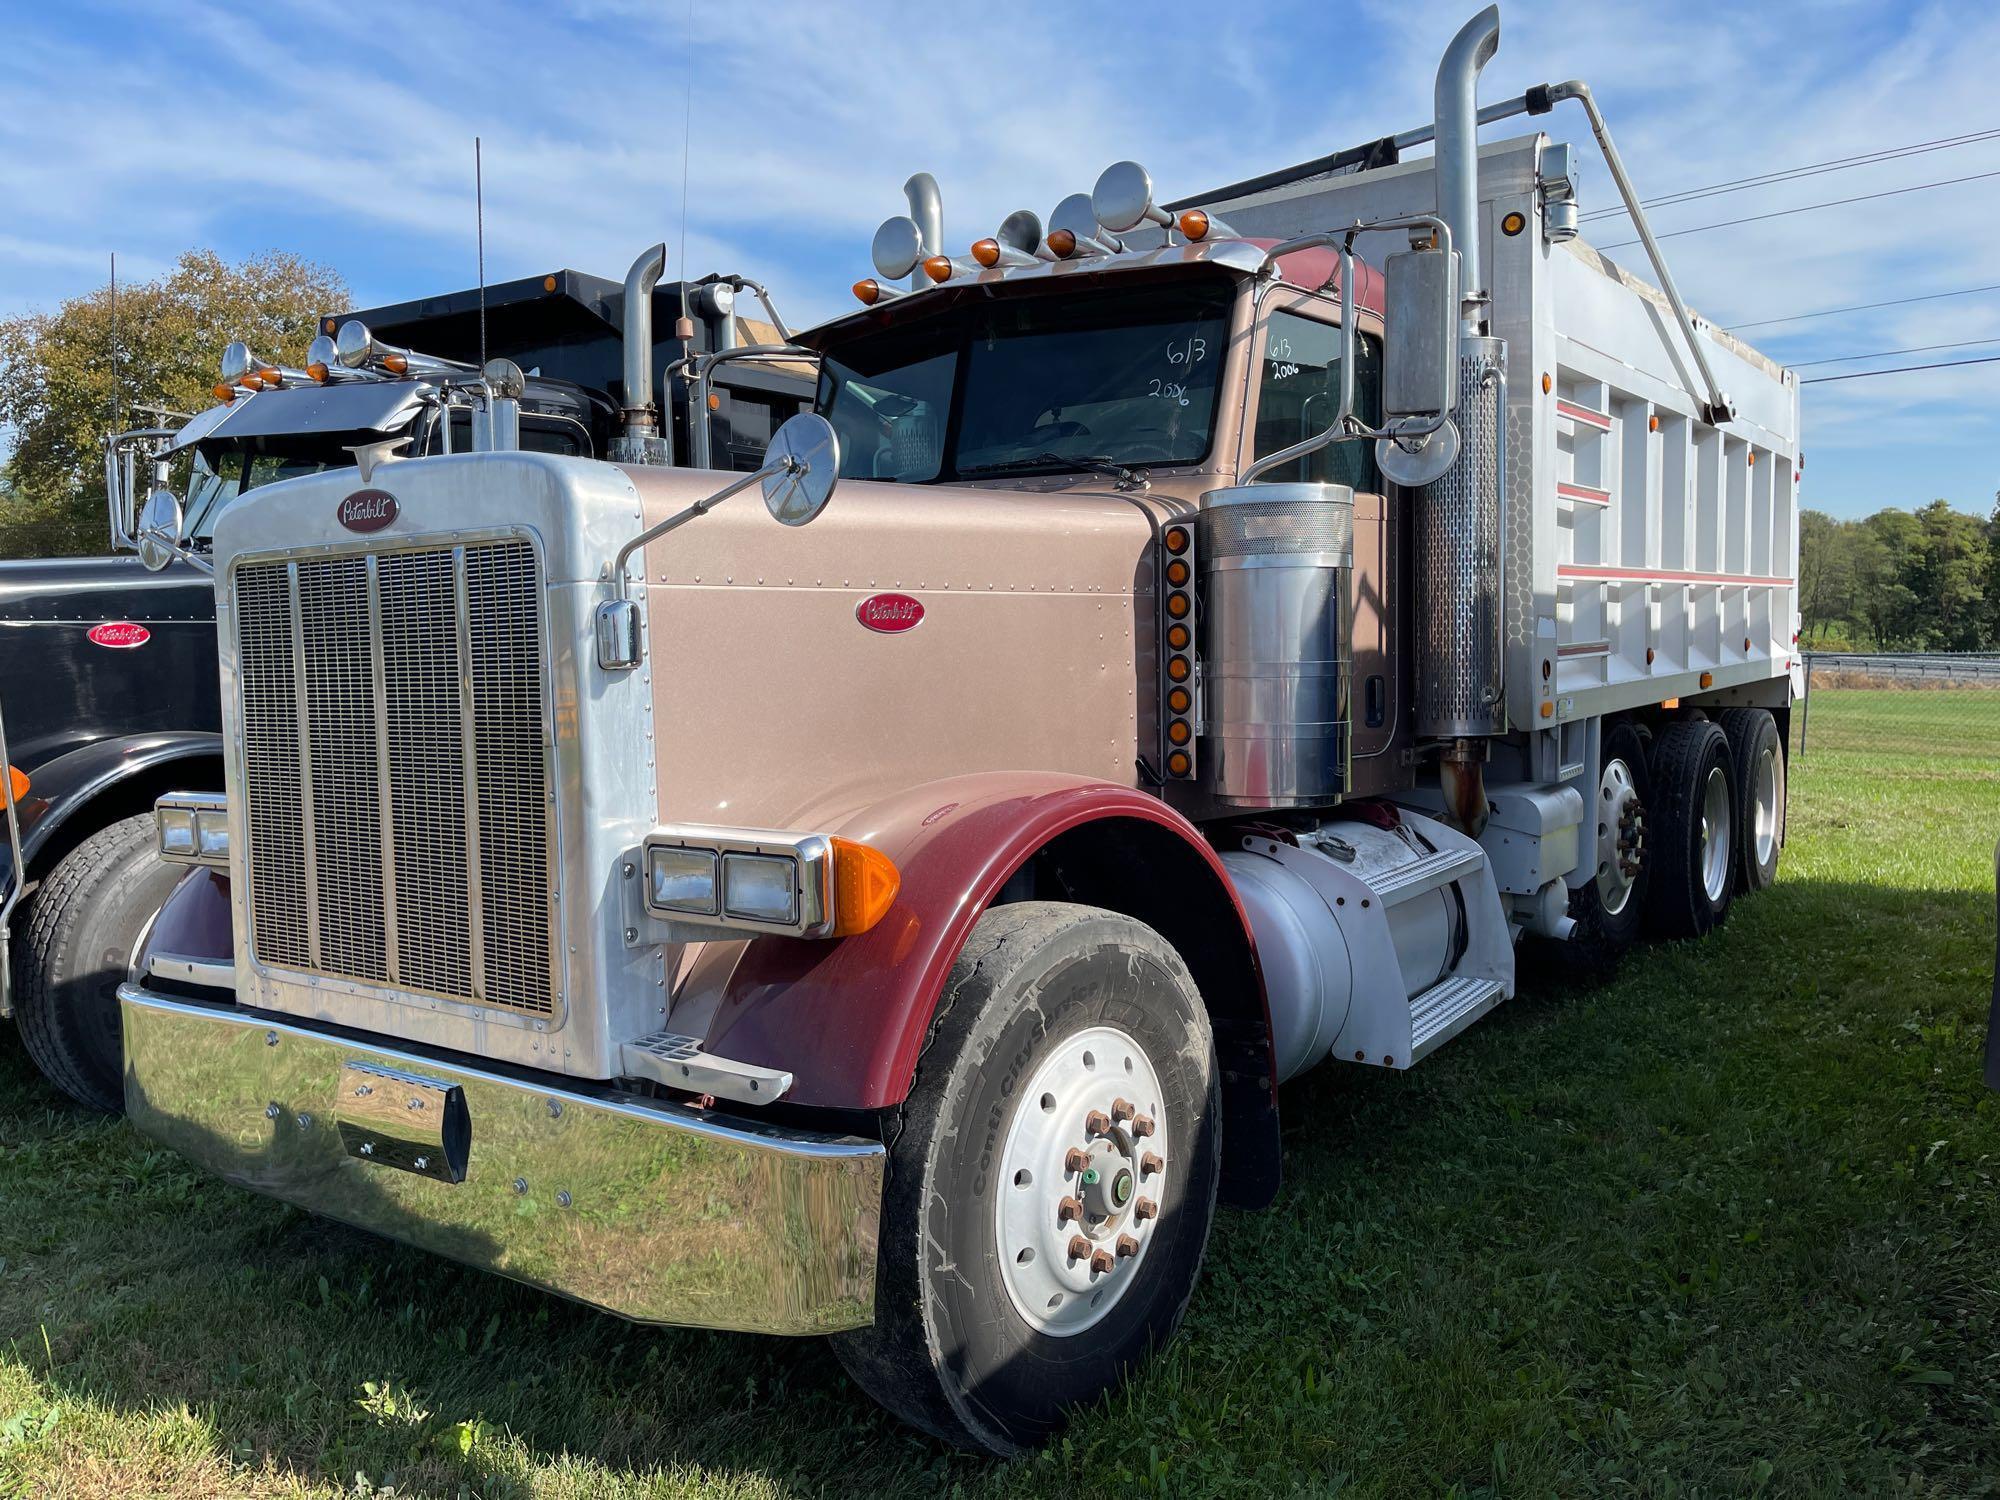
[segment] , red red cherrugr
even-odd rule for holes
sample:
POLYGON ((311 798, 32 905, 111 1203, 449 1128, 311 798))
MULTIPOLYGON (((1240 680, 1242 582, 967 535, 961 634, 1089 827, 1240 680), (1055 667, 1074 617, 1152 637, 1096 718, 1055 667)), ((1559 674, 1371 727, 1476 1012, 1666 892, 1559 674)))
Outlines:
POLYGON ((914 597, 899 593, 884 593, 867 597, 856 606, 856 618, 865 628, 882 633, 900 633, 914 628, 923 620, 925 611, 922 603, 914 597))
POLYGON ((134 649, 145 645, 150 639, 150 631, 144 626, 135 622, 123 621, 101 623, 87 631, 87 639, 99 646, 111 649, 134 649))
POLYGON ((383 490, 370 488, 356 491, 343 498, 339 503, 337 518, 342 526, 351 531, 366 534, 383 530, 397 519, 400 510, 396 497, 383 490))

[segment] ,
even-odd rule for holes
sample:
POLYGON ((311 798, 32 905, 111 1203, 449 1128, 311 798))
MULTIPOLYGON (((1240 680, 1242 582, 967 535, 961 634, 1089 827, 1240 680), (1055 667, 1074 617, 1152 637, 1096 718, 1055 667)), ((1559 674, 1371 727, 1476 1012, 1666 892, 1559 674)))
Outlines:
MULTIPOLYGON (((1283 1172, 1276 1085, 1317 1064, 1412 1069, 1513 997, 1523 944, 1602 970, 1645 934, 1699 937, 1777 875, 1795 661, 1797 379, 1686 311, 1656 251, 1649 282, 1579 239, 1573 153, 1536 132, 1481 144, 1478 125, 1580 104, 1644 239, 1644 220, 1588 88, 1570 82, 1480 108, 1476 83, 1500 36, 1488 9, 1445 48, 1434 123, 1365 147, 1334 176, 1322 160, 1173 205, 1128 161, 1042 220, 1023 210, 961 259, 945 245, 939 185, 919 173, 848 313, 760 352, 816 371, 814 409, 783 424, 752 473, 652 464, 635 403, 617 462, 524 451, 504 375, 441 373, 473 415, 471 449, 292 479, 234 502, 213 531, 227 795, 163 800, 160 847, 182 876, 120 990, 127 1107, 136 1126, 234 1182, 644 1322, 828 1336, 857 1383, 900 1417, 952 1443, 1003 1454, 1040 1442, 1174 1333, 1194 1292, 1216 1204, 1267 1205, 1283 1172)), ((169 494, 142 527, 156 563, 172 562, 179 505, 169 494)), ((422 358, 359 336, 340 341, 365 364, 422 358)), ((713 367, 696 361, 671 386, 700 408, 713 367)))

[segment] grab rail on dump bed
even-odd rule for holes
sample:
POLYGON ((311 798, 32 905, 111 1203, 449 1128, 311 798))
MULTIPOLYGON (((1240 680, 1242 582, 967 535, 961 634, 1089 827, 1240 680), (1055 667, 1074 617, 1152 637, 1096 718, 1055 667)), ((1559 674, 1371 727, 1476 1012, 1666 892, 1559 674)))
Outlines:
MULTIPOLYGON (((1548 114, 1559 101, 1574 100, 1583 107, 1601 152, 1707 389, 1706 398, 1691 389, 1706 423, 1718 427, 1736 419, 1736 408, 1719 382, 1697 338, 1693 320, 1680 295, 1588 84, 1579 79, 1532 87, 1519 97, 1487 105, 1476 112, 1481 126, 1517 116, 1548 114)), ((1338 172, 1363 171, 1396 164, 1405 148, 1434 141, 1436 132, 1435 122, 1360 146, 1224 186, 1216 190, 1165 205, 1168 213, 1189 207, 1215 205, 1338 172)))

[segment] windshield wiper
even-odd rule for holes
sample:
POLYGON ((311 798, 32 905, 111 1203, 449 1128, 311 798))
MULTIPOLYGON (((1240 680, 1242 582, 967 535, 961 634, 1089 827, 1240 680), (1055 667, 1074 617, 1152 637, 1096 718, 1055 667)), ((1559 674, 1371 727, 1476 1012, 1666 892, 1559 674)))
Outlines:
POLYGON ((1048 451, 1002 462, 958 469, 960 478, 1000 474, 1031 469, 1070 468, 1098 473, 1118 480, 1121 488, 1147 489, 1151 483, 1145 471, 1128 468, 1101 456, 1067 456, 1048 451))

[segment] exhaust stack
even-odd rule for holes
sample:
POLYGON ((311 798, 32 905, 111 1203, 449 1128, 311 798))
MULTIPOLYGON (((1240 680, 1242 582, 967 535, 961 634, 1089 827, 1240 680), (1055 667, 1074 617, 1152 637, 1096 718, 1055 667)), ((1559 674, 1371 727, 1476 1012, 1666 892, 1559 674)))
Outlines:
POLYGON ((926 258, 946 254, 943 235, 941 196, 935 177, 926 172, 918 172, 908 179, 904 188, 910 209, 910 217, 919 230, 921 249, 911 280, 911 290, 923 290, 928 283, 921 263, 926 258))
POLYGON ((1482 266, 1479 227, 1477 83, 1482 69, 1498 50, 1499 8, 1490 5, 1463 26, 1443 54, 1435 85, 1435 167, 1438 213, 1448 226, 1459 261, 1460 314, 1458 398, 1452 418, 1462 441, 1458 458, 1442 476, 1418 491, 1416 560, 1422 592, 1417 613, 1418 733, 1426 739, 1444 741, 1440 770, 1449 819, 1475 838, 1485 824, 1488 804, 1482 785, 1488 738, 1508 730, 1503 678, 1501 515, 1505 476, 1506 342, 1484 334, 1492 302, 1482 266))
POLYGON ((666 266, 666 246, 660 242, 640 254, 628 271, 624 284, 622 343, 624 396, 624 432, 613 444, 610 456, 614 462, 664 466, 672 466, 671 444, 659 434, 659 420, 655 410, 652 373, 653 349, 652 297, 666 266))
POLYGON ((1466 334, 1477 335, 1488 298, 1482 275, 1478 225, 1477 83, 1482 69, 1496 53, 1499 41, 1499 6, 1490 5, 1463 26, 1446 49, 1436 79, 1434 97, 1435 123, 1435 175, 1439 216, 1447 223, 1460 258, 1459 283, 1463 302, 1462 327, 1466 334))

